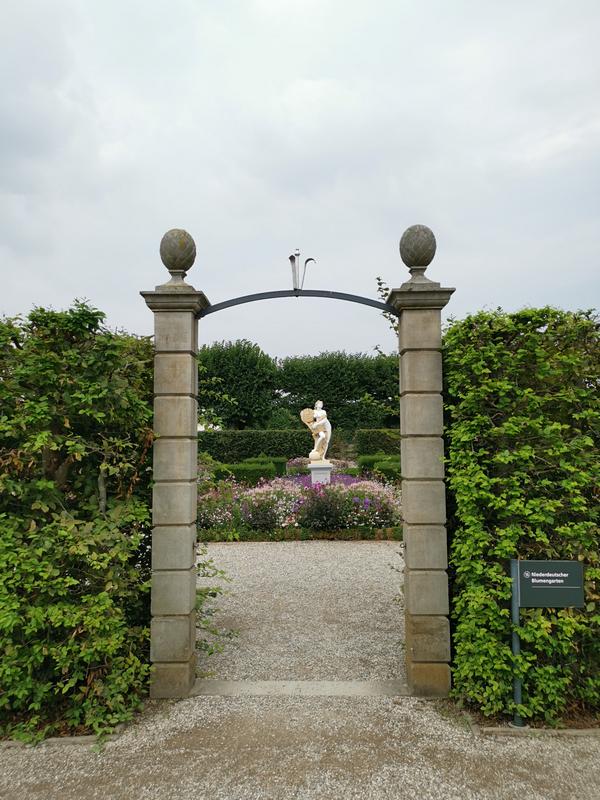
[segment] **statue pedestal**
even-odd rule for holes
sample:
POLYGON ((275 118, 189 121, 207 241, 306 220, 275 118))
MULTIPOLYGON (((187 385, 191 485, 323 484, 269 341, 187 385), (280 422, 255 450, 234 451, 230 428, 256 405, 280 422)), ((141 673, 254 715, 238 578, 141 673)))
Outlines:
POLYGON ((310 471, 311 479, 311 485, 324 484, 329 484, 331 479, 331 474, 333 465, 325 459, 324 461, 316 461, 312 462, 307 466, 310 471))

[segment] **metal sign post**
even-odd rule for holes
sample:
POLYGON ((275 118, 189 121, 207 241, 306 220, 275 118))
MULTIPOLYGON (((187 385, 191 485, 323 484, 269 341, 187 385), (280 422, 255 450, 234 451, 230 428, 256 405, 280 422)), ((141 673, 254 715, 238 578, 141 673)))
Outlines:
MULTIPOLYGON (((511 618, 513 626, 512 637, 512 653, 514 657, 520 656, 520 638, 516 628, 520 626, 519 603, 519 588, 518 584, 519 566, 519 561, 511 558, 512 597, 511 595, 511 618)), ((522 682, 520 678, 516 676, 516 672, 513 665, 513 699, 516 707, 522 704, 522 682)), ((512 724, 516 727, 525 727, 524 721, 515 708, 512 724)))
MULTIPOLYGON (((526 560, 511 559, 512 594, 511 599, 511 620, 513 625, 512 638, 512 651, 514 658, 520 655, 520 638, 516 629, 520 624, 519 608, 524 607, 540 607, 551 608, 584 607, 584 586, 583 565, 580 561, 526 560)), ((513 673, 513 699, 516 707, 522 704, 522 681, 513 673)), ((522 717, 515 708, 512 724, 515 727, 526 727, 522 717)))

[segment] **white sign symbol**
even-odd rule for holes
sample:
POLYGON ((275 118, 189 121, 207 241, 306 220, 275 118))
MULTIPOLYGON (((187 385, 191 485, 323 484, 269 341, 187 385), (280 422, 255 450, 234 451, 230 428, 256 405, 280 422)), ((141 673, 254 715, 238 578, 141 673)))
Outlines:
POLYGON ((527 579, 531 577, 531 575, 530 571, 524 571, 523 576, 527 579))

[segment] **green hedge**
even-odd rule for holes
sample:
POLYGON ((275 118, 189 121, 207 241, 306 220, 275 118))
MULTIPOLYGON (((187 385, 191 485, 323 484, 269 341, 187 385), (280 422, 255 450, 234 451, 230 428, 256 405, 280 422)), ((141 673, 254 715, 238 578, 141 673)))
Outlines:
POLYGON ((513 664, 523 679, 523 704, 517 710, 526 718, 557 720, 572 713, 588 713, 600 710, 600 493, 600 325, 593 313, 572 313, 547 308, 513 313, 483 312, 451 325, 444 340, 449 519, 453 589, 454 696, 477 707, 484 715, 511 714, 513 664), (522 655, 513 663, 511 642, 509 558, 582 560, 586 569, 584 609, 521 609, 522 655))
POLYGON ((0 319, 0 674, 0 734, 31 739, 57 732, 107 731, 132 715, 146 689, 149 674, 150 478, 152 347, 150 341, 106 330, 101 312, 78 302, 65 313, 35 308, 25 320, 0 319))
POLYGON ((311 438, 308 430, 262 430, 249 429, 241 430, 205 431, 198 434, 198 442, 199 452, 208 452, 213 458, 224 463, 240 462, 247 458, 253 458, 262 453, 271 456, 279 456, 288 459, 309 452, 311 447, 311 438))
POLYGON ((261 462, 247 463, 222 464, 217 467, 215 471, 215 477, 217 480, 226 479, 232 475, 237 481, 253 485, 257 484, 261 480, 272 480, 276 475, 276 470, 272 461, 262 461, 261 462))
POLYGON ((358 456, 366 455, 376 453, 383 453, 391 455, 399 455, 400 451, 400 429, 358 429, 355 431, 354 442, 356 452, 358 456))
POLYGON ((387 456, 381 452, 373 454, 359 456, 357 460, 358 468, 361 474, 373 471, 378 463, 388 463, 400 466, 400 454, 387 456))
POLYGON ((374 465, 374 472, 379 473, 386 479, 390 481, 395 481, 401 479, 401 468, 400 461, 389 459, 391 460, 377 461, 374 465))
MULTIPOLYGON (((308 456, 312 443, 310 434, 306 429, 270 430, 260 430, 256 429, 205 431, 198 434, 198 452, 206 452, 221 463, 233 463, 255 458, 259 454, 288 459, 304 455, 308 456)), ((359 429, 354 432, 344 429, 334 428, 328 456, 345 458, 352 454, 348 450, 355 448, 357 456, 376 453, 399 455, 400 449, 400 431, 396 429, 359 429)))
POLYGON ((273 465, 277 476, 284 476, 286 473, 286 467, 288 459, 284 456, 266 456, 261 454, 259 457, 244 459, 243 463, 250 464, 262 464, 267 463, 273 465))

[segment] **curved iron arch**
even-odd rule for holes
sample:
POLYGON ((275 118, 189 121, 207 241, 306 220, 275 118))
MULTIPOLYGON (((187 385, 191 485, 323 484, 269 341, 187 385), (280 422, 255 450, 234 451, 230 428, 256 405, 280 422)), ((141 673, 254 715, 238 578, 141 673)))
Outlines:
POLYGON ((365 297, 341 292, 320 290, 303 290, 297 289, 266 292, 247 295, 235 298, 208 306, 198 313, 197 317, 202 318, 208 315, 234 306, 262 300, 289 297, 320 297, 330 299, 335 299, 367 305, 399 317, 399 311, 392 305, 365 297))

